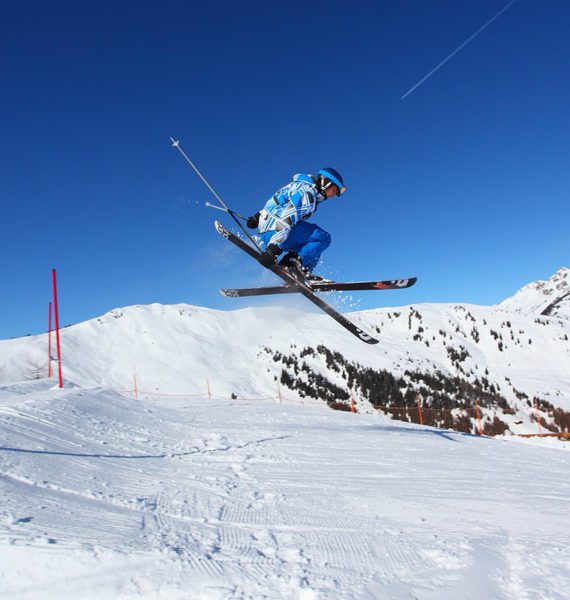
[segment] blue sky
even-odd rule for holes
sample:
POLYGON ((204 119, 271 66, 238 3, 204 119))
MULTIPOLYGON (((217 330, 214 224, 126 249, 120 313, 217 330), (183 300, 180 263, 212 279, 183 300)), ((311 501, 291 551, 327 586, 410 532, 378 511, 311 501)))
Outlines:
MULTIPOLYGON (((0 339, 45 331, 53 267, 58 272, 61 325, 80 322, 122 305, 184 302, 227 310, 276 300, 222 299, 217 288, 268 283, 273 277, 216 235, 211 222, 223 214, 203 206, 214 198, 169 143, 174 135, 225 201, 244 215, 253 214, 293 173, 333 166, 343 174, 349 190, 342 198, 323 205, 313 219, 334 237, 321 272, 342 279, 420 277, 416 287, 403 292, 354 294, 343 306, 362 309, 420 302, 469 302, 494 305, 530 281, 547 278, 569 262, 570 54, 570 2, 519 0, 404 100, 402 95, 507 4, 499 0, 311 1, 298 2, 20 2, 5 7, 0 28, 1 109, 2 289, 0 339)), ((312 310, 304 299, 286 300, 312 310)))

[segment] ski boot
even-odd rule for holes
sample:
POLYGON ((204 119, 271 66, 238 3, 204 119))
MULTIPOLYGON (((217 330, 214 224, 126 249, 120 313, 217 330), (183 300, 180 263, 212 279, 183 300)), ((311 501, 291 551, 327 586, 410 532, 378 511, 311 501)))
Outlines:
POLYGON ((324 278, 314 274, 304 266, 299 256, 293 252, 288 252, 279 264, 287 269, 288 272, 296 279, 300 282, 311 287, 314 283, 330 281, 324 278))

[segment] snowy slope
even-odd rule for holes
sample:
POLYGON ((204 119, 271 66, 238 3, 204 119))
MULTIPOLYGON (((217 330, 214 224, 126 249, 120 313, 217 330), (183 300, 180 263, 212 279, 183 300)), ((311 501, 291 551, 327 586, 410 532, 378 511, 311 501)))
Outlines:
POLYGON ((563 318, 570 319, 570 268, 560 268, 548 281, 539 281, 531 283, 519 290, 513 297, 509 298, 496 306, 501 310, 532 315, 546 315, 563 318))
POLYGON ((276 402, 196 398, 157 402, 126 398, 107 388, 49 389, 49 383, 41 380, 7 386, 0 390, 0 597, 21 599, 220 598, 345 598, 498 599, 565 598, 570 582, 568 452, 391 422, 381 415, 354 415, 307 405, 281 405, 276 402))
MULTIPOLYGON (((186 305, 155 305, 119 308, 102 317, 62 330, 63 371, 65 379, 81 386, 103 386, 119 390, 133 390, 136 373, 139 391, 154 394, 204 394, 208 381, 213 392, 219 396, 260 397, 275 396, 284 371, 302 379, 304 374, 293 374, 294 365, 284 363, 284 356, 291 357, 345 390, 349 389, 347 380, 333 370, 322 355, 308 356, 305 349, 321 347, 339 353, 352 363, 379 371, 385 370, 413 385, 407 373, 442 374, 472 382, 487 380, 517 413, 506 420, 514 434, 537 430, 530 419, 532 399, 538 397, 558 407, 570 410, 570 387, 568 381, 570 362, 570 320, 505 312, 496 308, 467 305, 426 305, 352 313, 350 316, 381 339, 381 344, 371 348, 349 335, 327 316, 279 307, 218 311, 186 305)), ((20 381, 46 371, 47 335, 0 342, 0 383, 20 381)), ((365 411, 369 399, 363 390, 351 388, 365 411)), ((288 395, 299 399, 297 391, 289 390, 288 395)))

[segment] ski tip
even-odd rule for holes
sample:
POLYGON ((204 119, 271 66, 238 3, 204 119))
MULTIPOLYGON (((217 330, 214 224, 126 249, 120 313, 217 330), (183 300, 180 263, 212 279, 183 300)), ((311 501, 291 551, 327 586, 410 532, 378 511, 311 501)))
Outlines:
POLYGON ((236 290, 223 288, 219 290, 220 294, 225 297, 238 297, 238 293, 235 291, 236 290))

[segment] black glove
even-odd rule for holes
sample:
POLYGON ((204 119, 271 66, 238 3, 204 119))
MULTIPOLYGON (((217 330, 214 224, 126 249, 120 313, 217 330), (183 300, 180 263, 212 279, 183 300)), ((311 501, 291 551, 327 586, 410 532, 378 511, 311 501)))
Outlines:
POLYGON ((277 257, 282 253, 282 249, 276 244, 269 244, 258 260, 264 267, 268 268, 274 265, 277 261, 277 257))
POLYGON ((259 223, 260 213, 261 212, 257 212, 256 214, 248 218, 246 223, 248 228, 253 229, 257 228, 259 223))

